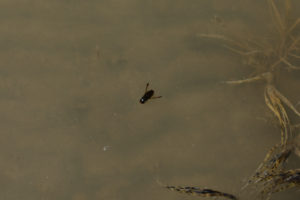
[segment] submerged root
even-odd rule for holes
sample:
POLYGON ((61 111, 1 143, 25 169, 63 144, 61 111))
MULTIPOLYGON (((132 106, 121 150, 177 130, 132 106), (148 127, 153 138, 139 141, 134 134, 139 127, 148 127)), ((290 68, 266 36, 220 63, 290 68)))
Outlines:
POLYGON ((164 185, 162 186, 172 191, 174 191, 185 194, 202 197, 222 197, 234 200, 235 200, 239 199, 235 196, 231 194, 218 191, 210 189, 201 188, 192 186, 172 186, 164 185))
MULTIPOLYGON (((285 164, 293 151, 300 156, 300 147, 293 144, 293 131, 296 126, 292 127, 285 107, 291 109, 296 115, 300 117, 300 113, 292 103, 274 87, 274 73, 279 67, 283 67, 289 70, 300 70, 300 66, 293 62, 300 60, 300 37, 295 32, 300 23, 300 17, 291 24, 289 18, 292 7, 290 0, 284 0, 284 6, 281 8, 277 6, 274 0, 267 0, 272 18, 273 24, 277 32, 272 40, 264 39, 260 42, 257 40, 251 40, 244 38, 235 40, 225 36, 216 34, 198 34, 197 36, 201 38, 221 40, 226 48, 238 55, 246 59, 248 65, 255 69, 254 73, 248 78, 239 80, 225 81, 222 83, 233 85, 256 82, 254 81, 264 80, 266 81, 264 93, 264 97, 265 103, 276 118, 280 127, 281 137, 281 142, 270 149, 263 161, 256 170, 254 174, 250 177, 243 189, 250 185, 257 187, 260 195, 265 199, 270 198, 271 194, 289 189, 295 187, 300 187, 300 169, 292 170, 285 170, 285 164)), ((233 195, 209 189, 202 189, 198 187, 182 186, 171 186, 159 184, 170 190, 182 193, 203 197, 223 197, 235 200, 238 199, 233 195)))
MULTIPOLYGON (((272 72, 277 68, 281 66, 285 67, 289 70, 300 70, 300 66, 298 66, 292 63, 291 57, 296 58, 300 58, 299 49, 300 37, 293 32, 299 26, 300 22, 300 18, 298 18, 291 24, 289 17, 292 7, 290 1, 285 0, 284 8, 280 10, 278 8, 273 0, 267 0, 270 9, 270 13, 272 18, 273 24, 277 31, 278 35, 271 40, 263 39, 260 43, 260 40, 255 39, 253 40, 244 38, 236 39, 232 39, 228 37, 222 35, 214 34, 197 34, 198 37, 202 38, 215 39, 223 41, 226 48, 239 55, 244 57, 257 71, 267 71, 272 72), (286 12, 282 12, 283 9, 286 12)), ((232 84, 237 84, 239 83, 232 82, 232 84)))
POLYGON ((268 3, 271 11, 271 15, 273 20, 273 24, 274 24, 279 34, 279 42, 275 47, 274 45, 275 54, 274 54, 277 59, 272 66, 271 69, 272 71, 280 63, 284 64, 289 70, 299 70, 300 68, 300 67, 296 66, 289 61, 289 56, 298 57, 300 56, 296 54, 295 50, 297 50, 297 45, 299 44, 300 40, 299 36, 295 37, 293 36, 293 32, 296 27, 300 24, 300 18, 296 19, 290 26, 288 17, 289 17, 291 9, 291 4, 289 0, 285 0, 285 7, 284 5, 285 11, 285 15, 281 14, 280 13, 276 5, 273 0, 268 0, 268 3))
POLYGON ((225 81, 222 83, 231 84, 238 84, 249 83, 257 81, 262 79, 263 78, 259 75, 260 76, 257 76, 245 79, 239 80, 229 81, 225 81))
POLYGON ((291 170, 283 171, 273 175, 270 181, 266 182, 264 187, 262 191, 260 192, 263 197, 267 197, 268 200, 272 194, 278 192, 284 191, 288 189, 296 187, 300 187, 300 169, 294 169, 296 170, 291 170))
POLYGON ((278 119, 281 129, 281 143, 282 145, 286 145, 290 134, 291 134, 290 126, 290 122, 287 114, 281 102, 281 100, 276 94, 276 88, 271 85, 267 85, 265 89, 265 102, 266 104, 276 117, 278 119))
POLYGON ((287 98, 280 93, 274 86, 269 86, 272 87, 272 93, 273 91, 275 95, 287 106, 297 115, 300 117, 300 113, 287 98))
POLYGON ((285 109, 283 105, 284 104, 289 108, 297 115, 300 117, 300 113, 299 112, 288 99, 277 90, 273 85, 269 84, 268 83, 265 89, 265 102, 266 104, 276 117, 277 118, 281 128, 281 143, 282 145, 286 145, 288 141, 288 138, 292 136, 292 133, 290 121, 285 109))
POLYGON ((248 83, 264 79, 267 83, 265 87, 264 98, 265 98, 265 102, 268 107, 276 117, 278 120, 279 124, 281 128, 281 143, 282 145, 286 145, 288 141, 288 139, 291 135, 292 132, 290 127, 291 127, 290 123, 289 118, 283 105, 284 104, 289 108, 297 115, 300 117, 300 113, 287 98, 283 95, 273 86, 273 82, 274 78, 272 73, 268 72, 266 72, 266 73, 246 79, 231 81, 226 81, 223 83, 230 84, 239 84, 248 83))
POLYGON ((267 154, 266 155, 263 162, 262 162, 256 170, 253 176, 250 177, 246 184, 242 189, 246 188, 250 184, 256 184, 263 183, 263 184, 267 181, 271 180, 274 175, 282 171, 284 167, 284 165, 289 157, 293 149, 292 147, 286 148, 287 147, 280 144, 278 144, 271 148, 267 154))
POLYGON ((300 70, 300 67, 296 66, 292 64, 284 58, 281 58, 280 61, 285 64, 287 65, 285 66, 287 66, 289 70, 300 70))

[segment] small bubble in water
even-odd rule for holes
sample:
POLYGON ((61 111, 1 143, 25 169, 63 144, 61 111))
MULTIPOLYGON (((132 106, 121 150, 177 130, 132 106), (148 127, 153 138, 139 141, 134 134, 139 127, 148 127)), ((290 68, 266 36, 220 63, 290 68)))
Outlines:
POLYGON ((104 145, 102 149, 104 150, 102 151, 106 151, 110 149, 112 147, 107 145, 105 147, 104 145))

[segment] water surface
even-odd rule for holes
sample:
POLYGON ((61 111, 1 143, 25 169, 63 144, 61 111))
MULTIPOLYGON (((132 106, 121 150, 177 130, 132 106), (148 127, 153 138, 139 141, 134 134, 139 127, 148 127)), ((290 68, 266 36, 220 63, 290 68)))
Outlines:
MULTIPOLYGON (((280 141, 280 133, 273 116, 265 104, 263 94, 264 86, 261 82, 236 86, 223 85, 219 82, 249 77, 253 69, 246 67, 240 56, 224 48, 221 41, 201 40, 196 35, 200 33, 213 33, 244 37, 251 35, 264 38, 272 27, 266 1, 254 0, 215 0, 191 1, 170 0, 156 1, 120 0, 80 1, 58 0, 47 1, 25 0, 12 1, 2 0, 0 4, 0 61, 0 107, 1 111, 0 156, 0 198, 6 200, 54 199, 59 200, 113 200, 162 199, 166 200, 187 199, 201 199, 171 192, 161 187, 156 180, 169 185, 197 186, 215 189, 238 195, 244 180, 252 174, 271 147, 280 141), (139 99, 142 95, 147 82, 162 98, 139 105, 139 99)), ((275 82, 278 89, 294 103, 300 101, 300 72, 283 70, 275 82)), ((295 200, 299 198, 299 191, 289 190, 272 196, 275 200, 284 199, 295 200)), ((291 168, 299 168, 299 157, 293 155, 287 164, 291 168)), ((290 111, 291 121, 299 123, 299 119, 290 111)), ((300 3, 292 0, 299 8, 300 3)))

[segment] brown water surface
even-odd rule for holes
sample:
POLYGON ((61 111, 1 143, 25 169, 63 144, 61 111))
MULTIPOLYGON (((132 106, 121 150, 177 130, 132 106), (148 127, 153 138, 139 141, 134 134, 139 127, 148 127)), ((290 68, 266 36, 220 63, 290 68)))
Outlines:
MULTIPOLYGON (((175 0, 97 0, 76 1, 64 0, 0 0, 0 111, 0 199, 5 200, 146 200, 161 199, 165 200, 200 199, 169 191, 161 187, 156 180, 165 184, 174 185, 206 187, 238 195, 244 182, 255 170, 271 147, 280 142, 280 132, 275 119, 265 104, 263 95, 264 83, 260 82, 235 86, 221 84, 222 81, 242 79, 249 76, 252 72, 240 56, 223 47, 221 40, 201 40, 196 35, 200 33, 213 33, 244 37, 267 37, 272 26, 266 1, 256 0, 191 0, 187 1, 175 0), (146 82, 150 82, 150 88, 163 98, 139 104, 139 98, 143 95, 146 82)), ((295 104, 300 100, 300 71, 290 72, 284 69, 276 79, 276 87, 295 104)), ((292 189, 273 195, 272 199, 299 200, 299 191, 292 189)), ((288 163, 289 168, 299 168, 300 158, 293 154, 288 163)), ((300 2, 294 0, 295 16, 299 17, 300 2)), ((299 119, 288 109, 292 123, 300 123, 299 119)), ((246 199, 254 194, 243 194, 242 199, 246 199)))

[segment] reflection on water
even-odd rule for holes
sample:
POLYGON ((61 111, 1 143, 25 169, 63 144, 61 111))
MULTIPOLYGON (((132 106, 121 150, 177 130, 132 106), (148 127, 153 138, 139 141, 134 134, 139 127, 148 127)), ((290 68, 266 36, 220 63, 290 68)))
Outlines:
MULTIPOLYGON (((232 39, 249 38, 268 38, 273 25, 268 8, 268 1, 253 0, 237 1, 207 0, 191 2, 170 0, 156 1, 121 0, 81 1, 54 0, 49 2, 29 0, 17 2, 2 0, 0 6, 2 24, 1 29, 0 105, 2 110, 1 121, 1 159, 1 199, 70 199, 74 200, 99 199, 198 199, 204 197, 191 197, 164 189, 157 181, 170 185, 197 186, 240 196, 244 199, 253 199, 255 191, 240 192, 241 188, 263 160, 269 149, 281 141, 280 131, 285 131, 284 126, 287 116, 291 126, 300 123, 299 117, 285 106, 281 107, 274 103, 267 106, 264 97, 265 82, 261 81, 233 86, 220 83, 227 80, 248 79, 266 71, 248 68, 256 59, 246 59, 222 46, 224 41, 199 39, 199 34, 230 35, 232 39), (147 82, 164 98, 141 105, 139 99, 143 93, 147 82), (282 108, 286 110, 286 115, 282 115, 282 108), (274 109, 280 115, 274 117, 274 109), (280 119, 284 122, 278 126, 280 119)), ((282 67, 274 71, 276 89, 299 111, 299 70, 289 71, 282 67)), ((299 199, 296 188, 272 194, 272 199, 299 199)), ((295 147, 295 153, 291 154, 285 169, 299 169, 299 149, 295 147)), ((287 19, 291 23, 299 17, 294 9, 299 5, 299 1, 291 0, 293 10, 287 19)), ((283 57, 280 64, 299 66, 299 58, 293 57, 291 61, 283 57)), ((293 29, 293 42, 299 37, 299 25, 293 29)), ((293 126, 293 137, 298 135, 299 127, 293 126)), ((276 5, 285 5, 283 0, 275 0, 276 5)), ((267 93, 269 102, 277 98, 267 93)), ((288 176, 292 171, 285 171, 281 176, 288 176)), ((283 181, 274 175, 274 181, 283 181)), ((287 55, 285 48, 281 55, 287 55)), ((299 45, 294 53, 299 53, 299 45)))

